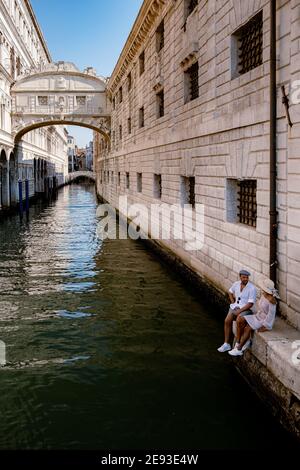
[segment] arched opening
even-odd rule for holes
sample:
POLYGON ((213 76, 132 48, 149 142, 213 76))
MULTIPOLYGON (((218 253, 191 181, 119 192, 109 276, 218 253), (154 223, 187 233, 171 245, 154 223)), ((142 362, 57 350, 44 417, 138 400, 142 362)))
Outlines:
POLYGON ((3 207, 8 207, 10 202, 9 183, 9 163, 8 163, 5 150, 4 149, 1 151, 0 158, 0 206, 3 207))
POLYGON ((17 174, 17 166, 15 156, 16 155, 12 152, 11 151, 9 162, 9 191, 10 205, 12 205, 16 203, 17 199, 17 179, 18 181, 17 174))
POLYGON ((65 126, 71 126, 84 127, 95 131, 101 134, 106 140, 109 146, 110 144, 110 132, 99 127, 95 124, 88 122, 76 121, 65 119, 50 119, 46 121, 39 121, 32 123, 16 132, 15 139, 15 144, 18 144, 24 135, 31 131, 39 128, 52 126, 56 125, 65 126))

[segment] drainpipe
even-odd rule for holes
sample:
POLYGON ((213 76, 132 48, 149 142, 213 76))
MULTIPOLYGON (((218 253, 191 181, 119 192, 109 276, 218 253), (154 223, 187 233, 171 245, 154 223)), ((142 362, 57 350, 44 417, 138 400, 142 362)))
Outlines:
POLYGON ((276 188, 277 170, 276 165, 277 161, 276 154, 277 147, 276 142, 277 118, 277 97, 276 74, 276 0, 270 0, 270 277, 276 285, 277 257, 277 207, 276 188))

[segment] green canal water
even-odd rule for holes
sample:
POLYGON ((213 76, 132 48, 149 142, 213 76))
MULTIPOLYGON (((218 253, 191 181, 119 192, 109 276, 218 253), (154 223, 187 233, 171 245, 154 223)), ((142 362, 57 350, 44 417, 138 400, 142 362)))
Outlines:
POLYGON ((0 449, 259 449, 263 442, 263 449, 295 447, 295 443, 269 414, 236 371, 228 355, 220 355, 216 350, 222 341, 222 323, 212 309, 200 302, 196 292, 191 289, 140 242, 129 240, 108 240, 103 243, 96 238, 96 199, 93 186, 73 185, 60 190, 57 200, 48 205, 38 204, 31 208, 29 220, 22 220, 16 215, 0 221, 0 338, 6 345, 6 365, 0 366, 0 449))

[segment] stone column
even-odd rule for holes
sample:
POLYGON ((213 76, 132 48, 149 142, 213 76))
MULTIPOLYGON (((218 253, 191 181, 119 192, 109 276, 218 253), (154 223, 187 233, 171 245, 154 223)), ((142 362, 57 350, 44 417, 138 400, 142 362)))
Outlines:
POLYGON ((9 162, 7 159, 5 163, 2 167, 2 203, 3 207, 9 207, 10 205, 10 196, 9 177, 9 162))

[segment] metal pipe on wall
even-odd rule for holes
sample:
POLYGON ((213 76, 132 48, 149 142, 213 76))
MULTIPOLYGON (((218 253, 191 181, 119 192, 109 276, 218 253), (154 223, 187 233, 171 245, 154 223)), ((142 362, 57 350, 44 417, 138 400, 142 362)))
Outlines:
POLYGON ((277 275, 277 205, 277 199, 276 195, 277 187, 277 146, 276 142, 277 138, 277 95, 276 72, 277 65, 276 60, 276 0, 270 0, 270 250, 269 254, 270 258, 270 277, 276 285, 277 275))

